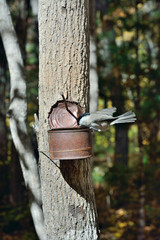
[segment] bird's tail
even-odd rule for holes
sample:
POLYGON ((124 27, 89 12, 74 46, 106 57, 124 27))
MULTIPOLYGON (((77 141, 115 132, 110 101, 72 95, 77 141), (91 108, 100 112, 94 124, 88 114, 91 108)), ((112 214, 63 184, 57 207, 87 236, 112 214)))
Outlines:
POLYGON ((130 123, 135 122, 136 118, 136 116, 134 112, 130 111, 129 111, 125 113, 116 117, 117 119, 110 123, 110 125, 112 125, 122 123, 130 123))

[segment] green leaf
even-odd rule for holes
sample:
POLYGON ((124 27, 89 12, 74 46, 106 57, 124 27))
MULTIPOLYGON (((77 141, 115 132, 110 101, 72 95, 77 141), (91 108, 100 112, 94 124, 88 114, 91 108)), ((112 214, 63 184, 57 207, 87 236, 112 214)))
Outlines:
POLYGON ((148 163, 148 159, 147 156, 144 156, 142 162, 143 160, 143 164, 146 165, 148 163))

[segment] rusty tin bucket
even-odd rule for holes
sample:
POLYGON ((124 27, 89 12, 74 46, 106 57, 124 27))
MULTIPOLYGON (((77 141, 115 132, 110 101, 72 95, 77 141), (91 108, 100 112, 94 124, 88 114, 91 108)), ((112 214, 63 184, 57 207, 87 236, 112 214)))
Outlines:
POLYGON ((64 129, 53 129, 48 131, 49 139, 49 148, 50 158, 55 160, 59 160, 80 159, 87 158, 92 156, 92 132, 90 129, 84 128, 68 128, 64 129))

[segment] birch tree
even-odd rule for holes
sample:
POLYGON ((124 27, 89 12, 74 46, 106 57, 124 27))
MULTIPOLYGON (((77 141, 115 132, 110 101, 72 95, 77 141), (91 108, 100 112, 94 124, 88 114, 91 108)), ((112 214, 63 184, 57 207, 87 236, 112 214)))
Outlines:
POLYGON ((8 7, 5 0, 0 0, 0 32, 5 50, 9 68, 10 74, 10 104, 8 113, 12 138, 19 156, 20 163, 22 170, 26 186, 29 191, 30 209, 33 220, 38 237, 42 240, 46 239, 44 230, 43 225, 43 215, 41 207, 41 194, 40 183, 36 159, 33 152, 28 135, 26 123, 27 110, 26 93, 26 85, 24 71, 24 66, 21 52, 19 47, 17 37, 13 25, 8 7))

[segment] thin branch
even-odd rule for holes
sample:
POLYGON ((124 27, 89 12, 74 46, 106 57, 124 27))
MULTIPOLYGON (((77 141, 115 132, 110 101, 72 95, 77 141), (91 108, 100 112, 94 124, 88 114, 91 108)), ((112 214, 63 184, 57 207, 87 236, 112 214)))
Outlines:
POLYGON ((46 154, 42 151, 39 152, 41 153, 49 159, 56 167, 60 169, 60 167, 48 156, 46 155, 48 154, 46 154))

